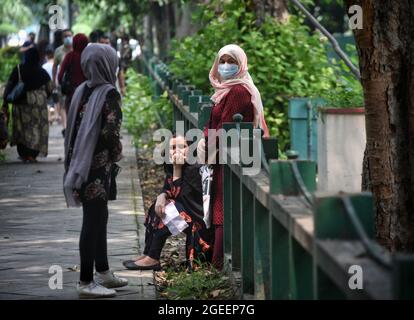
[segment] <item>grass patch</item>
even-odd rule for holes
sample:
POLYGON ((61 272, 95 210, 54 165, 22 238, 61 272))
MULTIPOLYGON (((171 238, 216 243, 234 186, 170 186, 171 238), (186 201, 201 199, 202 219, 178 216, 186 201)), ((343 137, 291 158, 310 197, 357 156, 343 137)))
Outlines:
POLYGON ((230 279, 221 272, 210 265, 206 263, 195 263, 195 267, 193 272, 188 272, 186 268, 182 267, 180 271, 175 268, 167 268, 163 271, 155 273, 155 280, 157 285, 157 289, 161 298, 172 300, 218 300, 235 299, 235 291, 231 283, 230 279))

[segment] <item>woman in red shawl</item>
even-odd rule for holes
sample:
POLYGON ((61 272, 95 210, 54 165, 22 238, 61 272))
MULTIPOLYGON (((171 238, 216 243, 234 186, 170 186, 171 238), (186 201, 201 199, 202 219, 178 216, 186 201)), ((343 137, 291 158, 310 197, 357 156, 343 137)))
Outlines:
POLYGON ((73 41, 73 51, 72 51, 65 55, 65 58, 60 66, 60 70, 58 76, 58 80, 61 85, 65 72, 70 72, 70 80, 71 84, 70 89, 70 93, 66 94, 65 105, 66 112, 68 112, 69 107, 71 103, 72 97, 75 90, 80 84, 86 80, 81 67, 81 54, 88 44, 88 38, 85 34, 79 33, 74 36, 73 41))
POLYGON ((224 220, 223 207, 223 169, 222 165, 216 163, 216 159, 212 159, 208 153, 208 146, 217 145, 217 141, 208 141, 208 129, 220 130, 225 122, 233 122, 233 115, 239 112, 243 117, 243 122, 252 122, 255 128, 261 128, 264 133, 263 137, 269 137, 269 131, 265 121, 262 102, 260 93, 256 87, 248 71, 247 57, 242 48, 234 44, 230 44, 219 50, 209 75, 210 82, 215 92, 211 98, 214 104, 211 114, 210 119, 205 128, 205 139, 201 140, 198 149, 199 156, 203 158, 208 155, 208 163, 213 165, 213 179, 211 205, 212 205, 212 223, 215 229, 215 237, 212 262, 216 268, 221 269, 223 265, 223 224, 224 220))

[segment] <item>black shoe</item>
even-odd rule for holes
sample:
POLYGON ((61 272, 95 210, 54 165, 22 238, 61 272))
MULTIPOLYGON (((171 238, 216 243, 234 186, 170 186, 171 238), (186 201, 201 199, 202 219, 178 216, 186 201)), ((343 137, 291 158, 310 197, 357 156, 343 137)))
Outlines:
POLYGON ((65 130, 67 129, 63 129, 62 132, 63 139, 65 136, 65 130))
POLYGON ((121 263, 126 267, 127 264, 134 263, 134 260, 126 260, 121 263))
POLYGON ((140 266, 135 264, 135 261, 131 261, 123 261, 125 262, 124 266, 129 270, 152 270, 157 271, 161 270, 161 266, 159 263, 154 265, 148 266, 140 266))

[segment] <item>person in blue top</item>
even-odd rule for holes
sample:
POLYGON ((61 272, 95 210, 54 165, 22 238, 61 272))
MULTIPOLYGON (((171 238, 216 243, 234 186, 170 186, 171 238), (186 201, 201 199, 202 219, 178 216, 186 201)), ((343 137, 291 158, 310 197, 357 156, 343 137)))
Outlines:
POLYGON ((23 44, 19 51, 21 52, 19 53, 23 53, 22 63, 23 62, 24 64, 24 53, 28 50, 36 46, 35 42, 35 38, 36 36, 34 32, 30 32, 28 38, 23 44))

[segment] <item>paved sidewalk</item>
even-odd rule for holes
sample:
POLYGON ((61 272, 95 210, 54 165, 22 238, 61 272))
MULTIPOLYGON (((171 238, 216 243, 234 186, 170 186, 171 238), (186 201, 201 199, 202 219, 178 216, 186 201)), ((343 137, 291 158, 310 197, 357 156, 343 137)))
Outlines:
MULTIPOLYGON (((62 188, 63 164, 63 142, 60 126, 54 125, 50 128, 49 153, 48 158, 39 158, 38 164, 23 164, 17 158, 16 148, 8 148, 6 162, 0 164, 0 299, 78 299, 75 289, 75 284, 79 277, 79 261, 78 242, 82 215, 81 208, 66 208, 62 188), (53 265, 60 265, 63 271, 63 289, 50 290, 49 285, 49 268, 53 265)), ((118 200, 109 204, 108 247, 110 268, 117 274, 129 278, 130 286, 119 289, 117 299, 155 299, 152 272, 130 271, 124 270, 121 261, 142 252, 144 231, 142 225, 144 215, 134 151, 130 136, 123 132, 124 159, 119 163, 123 169, 118 178, 118 200)))

